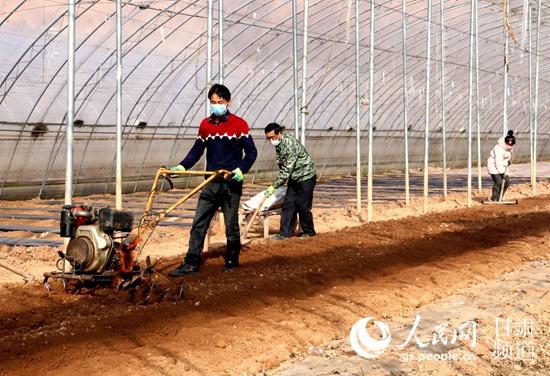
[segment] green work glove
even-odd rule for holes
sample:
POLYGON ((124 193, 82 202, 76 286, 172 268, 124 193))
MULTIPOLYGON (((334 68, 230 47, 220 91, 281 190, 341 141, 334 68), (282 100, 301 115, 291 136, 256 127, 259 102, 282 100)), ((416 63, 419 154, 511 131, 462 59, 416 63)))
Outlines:
POLYGON ((274 185, 273 187, 272 185, 268 187, 265 193, 265 194, 267 197, 271 196, 274 192, 275 190, 274 185))
POLYGON ((242 172, 240 168, 237 168, 232 171, 232 180, 234 180, 238 182, 242 182, 244 177, 242 172))
POLYGON ((179 165, 171 167, 170 170, 172 172, 180 172, 185 171, 185 169, 180 163, 179 165))

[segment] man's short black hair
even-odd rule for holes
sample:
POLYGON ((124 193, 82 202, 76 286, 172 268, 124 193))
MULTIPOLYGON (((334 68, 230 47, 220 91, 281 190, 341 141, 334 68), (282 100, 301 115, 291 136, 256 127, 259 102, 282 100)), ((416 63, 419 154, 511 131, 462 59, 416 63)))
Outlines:
POLYGON ((270 123, 265 127, 264 131, 266 135, 268 133, 272 131, 274 131, 276 135, 277 134, 281 133, 283 131, 283 127, 282 127, 277 123, 270 123))
POLYGON ((208 99, 212 99, 210 98, 215 94, 219 96, 221 98, 227 101, 231 101, 231 93, 229 89, 225 86, 221 84, 213 84, 208 93, 208 99))

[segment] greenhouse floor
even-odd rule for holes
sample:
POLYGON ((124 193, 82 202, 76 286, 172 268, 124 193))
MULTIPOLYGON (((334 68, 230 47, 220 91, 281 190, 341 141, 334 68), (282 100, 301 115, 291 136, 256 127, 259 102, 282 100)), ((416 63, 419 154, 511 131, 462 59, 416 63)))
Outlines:
MULTIPOLYGON (((77 366, 79 373, 94 375, 319 375, 332 374, 385 375, 394 374, 441 375, 498 374, 547 375, 550 359, 547 343, 550 304, 548 292, 550 245, 550 183, 543 178, 538 186, 539 196, 532 197, 528 184, 514 184, 507 197, 520 200, 518 206, 481 205, 480 200, 487 197, 489 185, 474 197, 474 208, 465 208, 464 175, 460 171, 448 177, 452 189, 445 201, 434 184, 429 201, 429 214, 422 215, 421 176, 414 175, 414 198, 409 206, 403 205, 401 176, 376 177, 372 224, 354 211, 354 178, 324 179, 318 186, 314 214, 319 235, 309 239, 263 240, 258 227, 253 230, 253 241, 244 247, 238 271, 222 273, 223 260, 219 255, 223 235, 214 225, 211 255, 199 276, 184 277, 185 297, 178 303, 173 289, 167 298, 145 306, 130 303, 125 293, 103 290, 73 295, 64 293, 58 284, 49 294, 39 282, 23 284, 16 276, 0 269, 0 375, 58 374, 73 375, 77 366), (348 346, 351 326, 365 316, 390 324, 394 338, 391 348, 375 360, 363 360, 348 346), (429 343, 434 326, 449 322, 449 334, 456 325, 475 321, 478 331, 478 345, 473 349, 465 339, 443 348, 419 348, 413 340, 403 352, 393 347, 403 340, 402 329, 411 327, 418 313, 424 320, 418 328, 418 339, 429 343), (534 335, 503 338, 510 341, 525 340, 531 350, 508 358, 495 349, 495 322, 497 318, 518 323, 534 319, 534 335), (458 360, 419 359, 426 354, 457 354, 458 360)), ((55 241, 60 201, 2 202, 2 224, 10 228, 5 237, 55 241)), ((188 226, 194 205, 192 201, 156 231, 144 252, 159 260, 158 271, 164 275, 181 261, 188 235, 188 226)), ((30 246, 1 245, 1 260, 38 276, 55 267, 56 247, 42 244, 30 246)), ((127 195, 125 206, 140 213, 146 194, 127 195)), ((112 202, 111 196, 94 196, 84 199, 95 204, 112 202)), ((169 192, 158 201, 165 206, 181 193, 169 192)), ((256 185, 246 193, 250 196, 262 189, 256 185)), ((517 165, 516 180, 526 181, 517 165)), ((276 234, 277 226, 273 220, 271 231, 276 234)))

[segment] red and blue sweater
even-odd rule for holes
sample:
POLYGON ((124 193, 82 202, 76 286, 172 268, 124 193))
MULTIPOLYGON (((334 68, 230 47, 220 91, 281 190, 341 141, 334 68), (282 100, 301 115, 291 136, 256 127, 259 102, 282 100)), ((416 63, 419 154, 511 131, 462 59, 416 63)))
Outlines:
POLYGON ((221 169, 226 169, 231 171, 239 167, 243 173, 247 173, 250 169, 257 157, 257 150, 249 130, 248 125, 245 120, 228 112, 220 117, 213 115, 202 120, 199 129, 198 136, 193 146, 187 155, 180 163, 187 170, 193 167, 201 158, 206 147, 206 160, 207 164, 206 169, 209 171, 215 171, 221 169))

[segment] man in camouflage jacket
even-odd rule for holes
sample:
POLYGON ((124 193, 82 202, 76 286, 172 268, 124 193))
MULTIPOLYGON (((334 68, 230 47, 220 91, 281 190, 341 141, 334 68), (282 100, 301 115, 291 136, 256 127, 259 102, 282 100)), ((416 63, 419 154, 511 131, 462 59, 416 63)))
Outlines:
POLYGON ((282 209, 279 235, 276 239, 290 238, 293 234, 296 223, 296 215, 298 215, 302 232, 299 236, 308 237, 315 235, 313 216, 311 212, 314 188, 316 183, 316 173, 313 161, 303 145, 293 136, 283 132, 282 127, 276 123, 270 123, 265 128, 266 137, 275 148, 279 172, 274 182, 265 192, 268 197, 279 187, 287 183, 287 190, 282 209))

